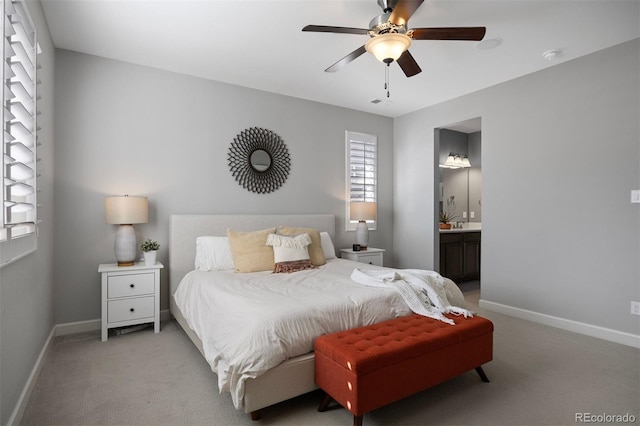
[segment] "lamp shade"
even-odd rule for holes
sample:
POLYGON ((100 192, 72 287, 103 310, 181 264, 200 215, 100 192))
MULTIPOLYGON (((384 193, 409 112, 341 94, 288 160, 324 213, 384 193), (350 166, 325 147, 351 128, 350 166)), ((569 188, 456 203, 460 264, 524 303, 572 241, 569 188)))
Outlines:
POLYGON ((449 153, 445 162, 442 166, 442 167, 447 168, 458 168, 458 167, 455 162, 455 158, 453 153, 449 153))
POLYGON ((148 199, 145 197, 131 196, 119 196, 105 197, 105 219, 108 224, 135 224, 148 222, 148 199))
POLYGON ((411 45, 411 38, 405 34, 395 33, 388 33, 375 36, 368 41, 365 46, 366 51, 372 53, 380 62, 388 62, 397 60, 411 45))
POLYGON ((376 220, 376 214, 377 212, 376 203, 372 202, 350 202, 350 219, 353 220, 363 221, 372 220, 376 220))

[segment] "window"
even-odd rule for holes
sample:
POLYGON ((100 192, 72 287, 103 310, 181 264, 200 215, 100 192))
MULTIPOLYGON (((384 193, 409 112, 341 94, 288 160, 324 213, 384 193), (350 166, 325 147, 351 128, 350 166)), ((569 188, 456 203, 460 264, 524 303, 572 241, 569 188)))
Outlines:
MULTIPOLYGON (((346 132, 346 219, 350 219, 350 202, 364 202, 377 203, 377 137, 373 135, 349 131, 346 132)), ((355 230, 358 221, 345 220, 346 226, 346 230, 355 230)), ((368 221, 369 225, 369 229, 376 229, 376 220, 368 221)))
POLYGON ((36 229, 37 225, 37 152, 37 129, 36 118, 38 114, 36 109, 37 89, 37 56, 38 50, 35 27, 24 2, 20 0, 1 0, 3 12, 2 29, 4 41, 2 48, 5 65, 0 70, 2 77, 3 107, 1 111, 3 125, 2 142, 2 205, 0 212, 0 267, 37 249, 36 229))

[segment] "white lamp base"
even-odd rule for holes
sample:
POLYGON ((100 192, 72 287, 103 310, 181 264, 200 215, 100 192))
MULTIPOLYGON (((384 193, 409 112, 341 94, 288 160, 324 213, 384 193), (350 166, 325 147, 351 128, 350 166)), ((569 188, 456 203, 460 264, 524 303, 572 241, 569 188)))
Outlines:
POLYGON ((128 224, 123 224, 119 226, 116 234, 115 245, 115 254, 118 266, 131 266, 135 263, 137 252, 137 242, 135 232, 132 225, 128 224))
POLYGON ((369 231, 368 226, 365 221, 359 221, 358 226, 357 224, 356 231, 355 242, 360 245, 361 250, 366 249, 368 245, 369 235, 369 231))

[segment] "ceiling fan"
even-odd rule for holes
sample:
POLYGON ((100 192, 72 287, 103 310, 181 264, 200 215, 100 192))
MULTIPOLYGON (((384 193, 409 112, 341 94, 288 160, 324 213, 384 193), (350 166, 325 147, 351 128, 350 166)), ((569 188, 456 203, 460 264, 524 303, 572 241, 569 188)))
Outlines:
POLYGON ((373 18, 369 24, 369 29, 315 25, 306 25, 302 31, 369 35, 371 37, 367 43, 341 59, 325 70, 327 72, 333 72, 337 71, 366 52, 370 52, 379 60, 388 65, 395 60, 408 78, 422 71, 412 55, 408 50, 413 40, 456 40, 479 41, 483 39, 486 31, 486 27, 460 27, 418 28, 408 29, 408 20, 423 2, 425 0, 377 0, 378 5, 383 9, 383 14, 373 18))

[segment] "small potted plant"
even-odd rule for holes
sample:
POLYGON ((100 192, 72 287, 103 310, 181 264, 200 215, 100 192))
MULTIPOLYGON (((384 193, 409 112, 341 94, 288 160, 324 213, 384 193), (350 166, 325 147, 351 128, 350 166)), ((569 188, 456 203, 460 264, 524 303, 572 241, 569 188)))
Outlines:
POLYGON ((452 226, 450 222, 458 216, 453 215, 453 214, 442 211, 439 215, 439 221, 440 223, 439 228, 442 229, 451 229, 452 226))
POLYGON ((160 246, 157 241, 152 240, 148 239, 141 243, 140 247, 143 252, 145 265, 150 266, 155 265, 157 252, 159 250, 160 246))

